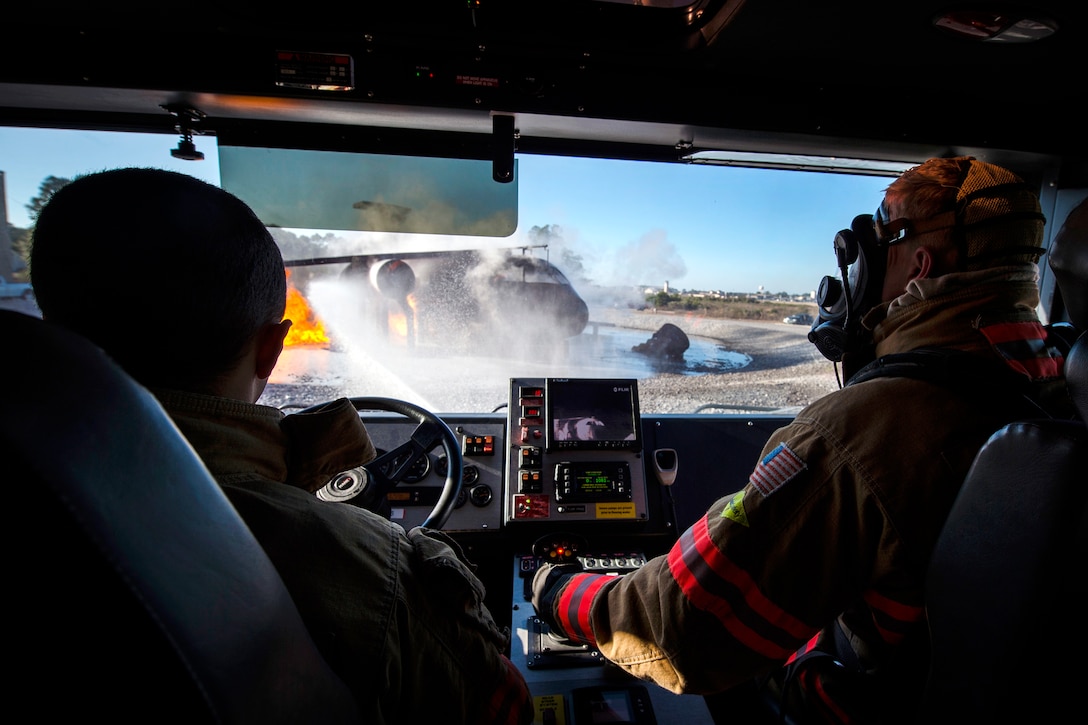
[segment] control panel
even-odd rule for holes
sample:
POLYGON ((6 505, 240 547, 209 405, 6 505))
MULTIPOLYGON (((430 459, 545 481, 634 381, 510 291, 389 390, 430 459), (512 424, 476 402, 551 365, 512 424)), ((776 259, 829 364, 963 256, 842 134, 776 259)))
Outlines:
POLYGON ((648 515, 637 379, 538 378, 513 378, 510 382, 510 399, 508 410, 507 488, 504 513, 507 526, 545 521, 556 522, 615 520, 645 521, 648 515))
POLYGON ((557 531, 543 535, 533 543, 531 552, 515 557, 515 585, 511 602, 513 639, 511 659, 523 674, 532 694, 537 715, 534 725, 554 724, 591 725, 604 722, 649 725, 656 723, 709 723, 713 721, 702 697, 695 695, 676 695, 655 685, 638 680, 608 661, 596 648, 558 636, 536 614, 531 602, 531 584, 533 576, 541 563, 579 563, 585 570, 607 575, 625 575, 646 565, 647 555, 642 551, 592 542, 577 533, 557 531))
POLYGON ((591 548, 584 537, 566 532, 554 532, 541 537, 533 545, 531 554, 518 557, 515 563, 517 580, 521 582, 521 587, 515 586, 513 605, 515 611, 522 610, 528 615, 525 620, 526 665, 529 669, 576 666, 605 663, 599 652, 584 645, 571 642, 552 633, 544 622, 533 615, 530 603, 532 577, 543 563, 557 564, 578 563, 583 570, 606 575, 624 574, 637 569, 647 562, 646 554, 638 550, 591 548))

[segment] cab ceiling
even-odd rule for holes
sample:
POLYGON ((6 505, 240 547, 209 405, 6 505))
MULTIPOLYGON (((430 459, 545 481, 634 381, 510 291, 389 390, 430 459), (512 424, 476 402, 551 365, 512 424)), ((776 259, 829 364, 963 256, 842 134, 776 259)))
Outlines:
POLYGON ((640 146, 666 155, 682 147, 858 153, 893 158, 900 148, 926 153, 958 149, 990 149, 1077 157, 1084 154, 1085 50, 1088 46, 1088 2, 1043 0, 997 5, 1053 19, 1059 31, 1045 40, 1021 45, 956 38, 932 25, 932 18, 950 7, 977 7, 985 3, 949 1, 699 0, 690 7, 651 7, 587 0, 527 3, 502 0, 270 5, 259 8, 227 0, 203 8, 55 7, 25 4, 19 18, 6 18, 0 57, 0 112, 8 123, 84 123, 92 117, 103 126, 172 130, 175 121, 160 108, 163 103, 188 103, 206 114, 203 131, 239 134, 264 122, 270 137, 303 128, 279 124, 310 124, 318 137, 340 128, 345 144, 358 135, 352 127, 429 132, 444 138, 489 134, 492 113, 515 115, 520 150, 542 150, 586 142, 640 146), (276 86, 277 51, 349 55, 354 72, 348 91, 324 91, 276 86))

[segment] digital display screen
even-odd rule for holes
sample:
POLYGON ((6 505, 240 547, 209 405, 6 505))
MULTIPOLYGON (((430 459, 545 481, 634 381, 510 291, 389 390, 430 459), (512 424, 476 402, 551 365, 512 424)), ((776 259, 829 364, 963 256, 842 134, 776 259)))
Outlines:
POLYGON ((580 493, 591 495, 598 495, 604 493, 610 493, 613 489, 614 485, 612 476, 603 470, 599 469, 580 471, 576 474, 574 486, 580 493))
POLYGON ((631 472, 627 462, 611 462, 577 463, 565 462, 557 465, 555 473, 556 489, 556 500, 563 501, 598 502, 596 501, 623 501, 631 499, 631 472))
POLYGON ((641 450, 641 429, 636 379, 547 379, 545 387, 547 443, 549 450, 641 450))
POLYGON ((626 687, 595 687, 575 688, 572 693, 574 717, 575 723, 624 723, 628 725, 656 725, 656 720, 647 690, 639 685, 626 687))
POLYGON ((599 693, 599 699, 590 702, 591 723, 630 723, 634 722, 633 714, 628 693, 622 690, 604 690, 599 693))

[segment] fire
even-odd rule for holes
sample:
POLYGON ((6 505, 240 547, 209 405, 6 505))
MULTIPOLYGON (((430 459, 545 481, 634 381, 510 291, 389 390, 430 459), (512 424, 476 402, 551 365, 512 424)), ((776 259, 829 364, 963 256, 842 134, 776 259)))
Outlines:
POLYGON ((402 339, 407 337, 407 320, 405 314, 401 312, 389 312, 388 319, 389 329, 397 339, 402 339))
POLYGON ((292 320, 292 325, 284 342, 284 346, 315 345, 324 345, 330 342, 329 338, 326 333, 323 321, 317 318, 308 302, 299 290, 290 283, 290 270, 287 270, 288 283, 285 318, 292 320))
POLYGON ((389 331, 399 340, 403 340, 412 346, 417 329, 417 325, 415 317, 416 309, 416 300, 414 295, 410 294, 406 297, 407 307, 411 313, 411 331, 409 325, 408 313, 390 310, 387 315, 388 327, 389 331))

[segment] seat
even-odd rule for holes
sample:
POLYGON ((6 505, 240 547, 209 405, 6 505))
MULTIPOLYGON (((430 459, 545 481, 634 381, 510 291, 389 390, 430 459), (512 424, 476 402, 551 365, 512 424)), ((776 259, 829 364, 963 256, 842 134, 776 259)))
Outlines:
POLYGON ((1088 594, 1088 430, 1088 333, 1081 333, 1066 359, 1065 376, 1080 420, 1046 420, 1015 422, 996 432, 979 451, 938 540, 928 572, 926 606, 931 636, 932 664, 920 722, 1059 722, 1080 708, 1078 695, 1088 669, 1085 656, 1088 633, 1083 621, 1088 594))
POLYGON ((0 453, 9 520, 5 529, 9 623, 9 704, 30 708, 36 718, 51 720, 57 716, 104 717, 116 722, 153 721, 243 723, 358 722, 358 709, 349 691, 319 653, 276 569, 195 453, 154 398, 88 341, 36 317, 0 310, 0 338, 6 342, 0 362, 5 390, 0 397, 0 453))

